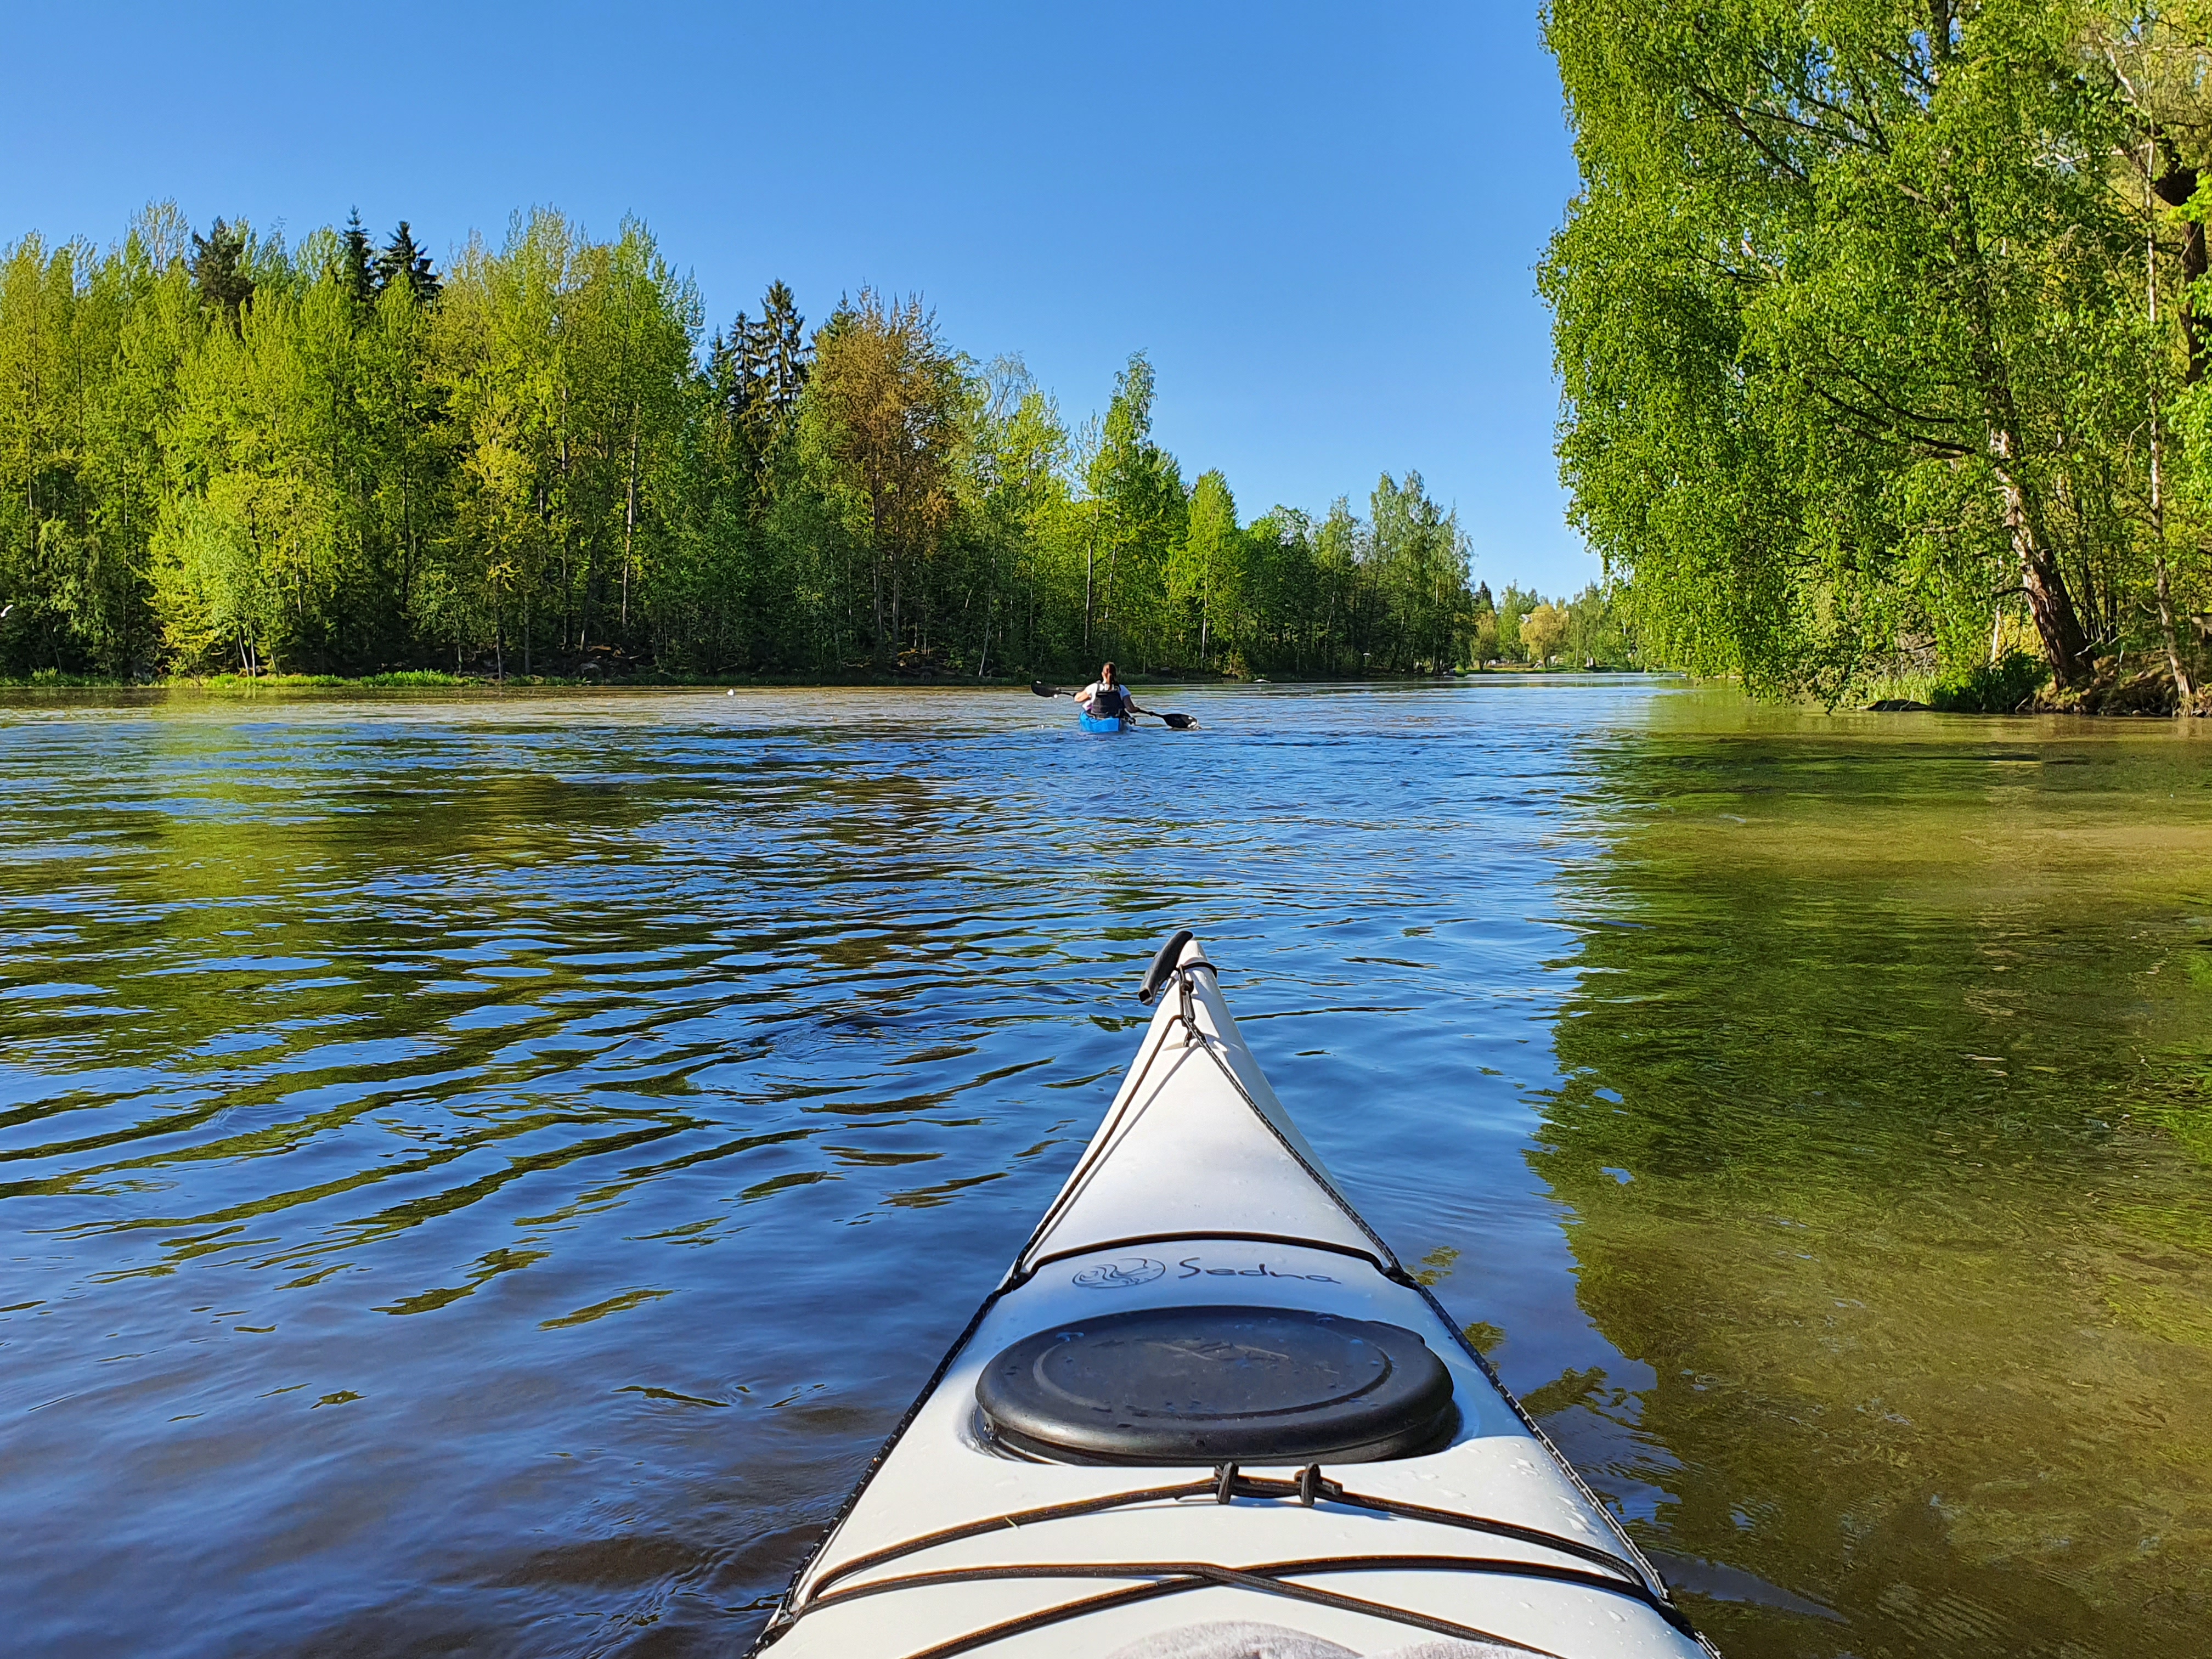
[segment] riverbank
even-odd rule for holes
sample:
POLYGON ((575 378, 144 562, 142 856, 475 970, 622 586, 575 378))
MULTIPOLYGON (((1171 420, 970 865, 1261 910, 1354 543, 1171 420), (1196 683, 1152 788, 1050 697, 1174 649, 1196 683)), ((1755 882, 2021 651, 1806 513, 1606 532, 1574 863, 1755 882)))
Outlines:
MULTIPOLYGON (((842 677, 756 673, 726 675, 643 673, 579 676, 455 673, 436 670, 407 670, 352 676, 333 674, 173 676, 132 679, 43 672, 27 678, 0 678, 0 690, 161 690, 249 695, 260 690, 282 689, 468 690, 607 689, 611 690, 762 688, 791 690, 876 687, 1024 689, 1036 682, 1028 678, 975 677, 936 672, 857 672, 842 677)), ((1486 665, 1444 675, 1279 676, 1237 677, 1170 672, 1141 672, 1130 676, 1131 683, 1153 688, 1285 684, 1437 685, 1485 678, 1605 674, 1632 678, 1671 675, 1672 670, 1567 665, 1486 665)), ((1087 671, 1072 667, 1056 678, 1069 684, 1087 678, 1087 671)))
MULTIPOLYGON (((244 697, 289 690, 515 693, 544 690, 625 691, 744 689, 784 690, 872 689, 1022 690, 1040 681, 994 676, 981 679, 944 673, 857 672, 846 676, 751 674, 495 675, 410 669, 352 677, 331 674, 179 676, 137 680, 44 672, 28 678, 0 678, 0 693, 78 690, 185 692, 217 697, 244 697)), ((2059 694, 2042 687, 2008 707, 1992 707, 1933 683, 1932 677, 1893 678, 1877 684, 1878 696, 1829 713, 1936 714, 2019 719, 2059 715, 2129 720, 2212 716, 2212 687, 2196 688, 2186 708, 2177 708, 2172 684, 2162 667, 2122 677, 2108 671, 2081 688, 2059 694)), ((1547 680, 1590 675, 1616 676, 1627 680, 1692 677, 1673 669, 1489 664, 1443 676, 1373 675, 1356 678, 1144 673, 1132 677, 1132 684, 1158 690, 1322 685, 1390 687, 1436 686, 1499 678, 1547 680)), ((1057 678, 1070 685, 1084 675, 1073 668, 1057 678)))
POLYGON ((2100 662, 2088 681, 2074 688, 2055 689, 2044 678, 2006 675, 1996 669, 1962 686, 1936 684, 1932 676, 1885 682, 1876 689, 1882 692, 1863 706, 1868 713, 1947 713, 1983 715, 2072 715, 2131 718, 2212 717, 2212 686, 2192 683, 2190 696, 2183 698, 2169 671, 2163 664, 2126 672, 2123 656, 2100 662))

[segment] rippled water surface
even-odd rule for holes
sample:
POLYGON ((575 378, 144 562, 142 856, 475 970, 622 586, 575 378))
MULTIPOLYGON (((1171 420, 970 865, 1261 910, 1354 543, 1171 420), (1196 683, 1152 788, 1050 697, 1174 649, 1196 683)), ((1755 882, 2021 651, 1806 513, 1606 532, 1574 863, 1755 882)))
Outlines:
POLYGON ((1203 731, 1087 738, 1057 706, 1000 692, 13 698, 0 719, 0 1597, 14 1650, 42 1655, 729 1655, 744 1641, 1066 1172, 1133 1047, 1140 962, 1173 927, 1197 927, 1278 1090, 1377 1227, 1427 1272, 1565 1448, 1656 1552, 1729 1656, 2160 1656, 2205 1650, 2212 1586, 2212 736, 2159 726, 1784 714, 1678 686, 1620 678, 1383 690, 1258 689, 1174 695, 1203 731))

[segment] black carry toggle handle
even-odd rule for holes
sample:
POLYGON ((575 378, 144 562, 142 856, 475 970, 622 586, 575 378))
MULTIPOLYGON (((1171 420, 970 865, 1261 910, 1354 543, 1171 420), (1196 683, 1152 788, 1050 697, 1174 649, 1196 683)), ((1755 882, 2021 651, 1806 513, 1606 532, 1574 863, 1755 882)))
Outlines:
POLYGON ((1194 938, 1191 929, 1178 929, 1162 946, 1154 958, 1138 994, 1140 1005, 1150 1006, 1176 969, 1182 948, 1194 938))

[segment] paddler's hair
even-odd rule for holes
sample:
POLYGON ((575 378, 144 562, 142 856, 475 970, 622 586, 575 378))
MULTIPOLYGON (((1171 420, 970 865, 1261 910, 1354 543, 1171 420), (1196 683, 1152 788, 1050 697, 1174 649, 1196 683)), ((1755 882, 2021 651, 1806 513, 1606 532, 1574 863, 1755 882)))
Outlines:
POLYGON ((1102 682, 1113 682, 1118 680, 1118 673, 1115 664, 1109 660, 1103 664, 1100 676, 1102 682))

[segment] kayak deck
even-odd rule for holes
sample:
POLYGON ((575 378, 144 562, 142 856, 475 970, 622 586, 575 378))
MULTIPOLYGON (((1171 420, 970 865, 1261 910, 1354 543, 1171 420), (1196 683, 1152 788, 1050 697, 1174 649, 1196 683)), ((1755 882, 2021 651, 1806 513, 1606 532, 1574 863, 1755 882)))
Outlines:
MULTIPOLYGON (((1179 935, 1164 998, 1112 1109, 1006 1279, 977 1312, 762 1636, 778 1659, 942 1659, 972 1651, 1005 1659, 1114 1659, 1261 1652, 1228 1637, 1209 1649, 1199 1627, 1229 1622, 1274 1627, 1365 1656, 1443 1640, 1424 1656, 1540 1653, 1565 1659, 1689 1659, 1709 1654, 1654 1572, 1428 1295, 1339 1194, 1254 1061, 1196 945, 1179 935), (1267 1311, 1392 1327, 1440 1361, 1456 1412, 1442 1445, 1371 1461, 1151 1463, 1048 1461, 994 1425, 986 1373, 1043 1333, 1110 1331, 1122 1316, 1204 1327, 1206 1311, 1261 1331, 1267 1311)), ((1260 1340, 1218 1354, 1235 1366, 1290 1364, 1260 1340)), ((1134 1413, 1188 1413, 1182 1393, 1134 1413)), ((1184 1363, 1206 1349, 1153 1332, 1184 1363)))
POLYGON ((1135 720, 1124 717, 1096 717, 1087 713, 1079 712, 1079 725, 1086 732, 1103 734, 1121 732, 1134 729, 1135 720))

